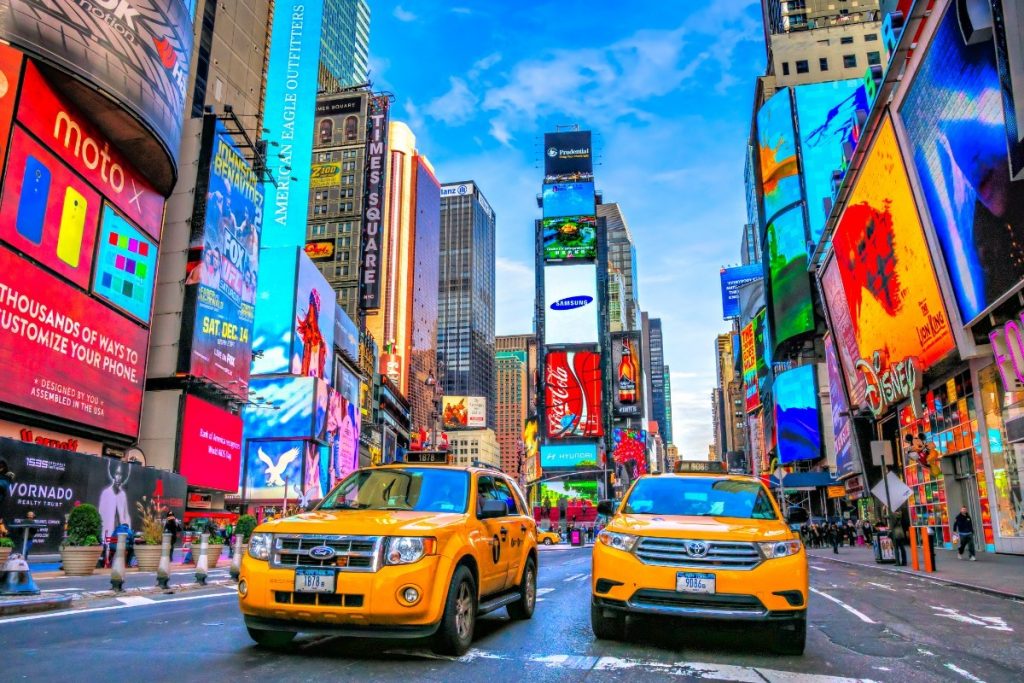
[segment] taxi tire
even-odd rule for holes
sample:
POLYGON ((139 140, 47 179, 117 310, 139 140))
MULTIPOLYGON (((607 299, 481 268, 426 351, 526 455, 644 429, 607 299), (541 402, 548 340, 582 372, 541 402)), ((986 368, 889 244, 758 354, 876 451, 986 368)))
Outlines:
POLYGON ((542 544, 549 546, 553 544, 552 540, 549 538, 545 538, 542 542, 544 543, 542 544))
POLYGON ((793 628, 782 628, 775 631, 774 636, 773 651, 778 655, 800 656, 804 654, 806 642, 807 626, 807 622, 806 615, 793 620, 793 628))
POLYGON ((444 612, 438 629, 433 638, 432 649, 436 654, 452 656, 462 656, 468 651, 472 643, 475 627, 476 615, 478 604, 476 587, 471 571, 464 565, 459 565, 453 575, 446 600, 444 612), (468 616, 470 622, 467 636, 461 637, 458 632, 457 617, 459 597, 464 585, 468 587, 468 595, 471 602, 468 616))
POLYGON ((528 620, 532 618, 536 607, 536 590, 537 575, 536 564, 533 558, 528 558, 521 583, 518 588, 519 600, 506 606, 509 617, 514 621, 528 620), (528 591, 532 591, 532 600, 528 600, 528 591))
POLYGON ((247 630, 250 637, 258 646, 270 649, 280 649, 285 647, 291 643, 297 635, 295 632, 266 630, 247 627, 247 630))
POLYGON ((625 615, 617 614, 610 616, 605 616, 603 608, 591 602, 591 623, 593 632, 596 638, 600 640, 622 640, 625 636, 625 630, 626 624, 625 615))

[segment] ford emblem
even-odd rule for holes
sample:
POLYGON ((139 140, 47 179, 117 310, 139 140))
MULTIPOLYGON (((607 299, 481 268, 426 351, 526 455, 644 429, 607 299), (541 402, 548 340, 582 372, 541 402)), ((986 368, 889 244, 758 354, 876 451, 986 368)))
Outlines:
POLYGON ((583 307, 593 302, 594 298, 588 295, 581 295, 561 299, 551 304, 550 309, 558 311, 565 311, 583 307))
POLYGON ((311 558, 319 560, 329 560, 335 557, 336 552, 332 547, 325 545, 320 545, 309 549, 308 554, 311 558))

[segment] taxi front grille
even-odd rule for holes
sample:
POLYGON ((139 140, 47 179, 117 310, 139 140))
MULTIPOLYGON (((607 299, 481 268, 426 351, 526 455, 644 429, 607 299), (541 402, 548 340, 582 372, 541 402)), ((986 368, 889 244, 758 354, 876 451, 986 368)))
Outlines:
POLYGON ((285 604, 344 607, 363 607, 364 596, 356 594, 342 594, 336 593, 332 594, 279 591, 275 591, 275 601, 279 604, 285 604))
POLYGON ((679 567, 738 570, 749 570, 759 565, 762 559, 756 545, 748 542, 707 541, 642 537, 635 551, 636 558, 647 564, 679 567))
POLYGON ((357 536, 292 534, 275 534, 272 556, 272 566, 276 568, 311 567, 329 567, 348 572, 375 572, 379 565, 381 537, 357 536), (325 545, 334 551, 334 556, 324 559, 311 556, 309 550, 325 545))

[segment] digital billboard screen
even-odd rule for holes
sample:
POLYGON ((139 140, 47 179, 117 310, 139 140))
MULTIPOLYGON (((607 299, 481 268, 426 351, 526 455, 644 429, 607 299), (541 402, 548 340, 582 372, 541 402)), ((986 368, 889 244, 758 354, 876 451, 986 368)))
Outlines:
POLYGON ((778 457, 780 465, 797 461, 818 459, 822 453, 818 399, 818 384, 814 365, 805 365, 776 375, 773 385, 773 396, 778 444, 778 457))
POLYGON ((740 316, 740 296, 739 291, 741 286, 763 279, 763 269, 760 263, 738 266, 720 269, 720 277, 723 313, 723 319, 731 319, 740 316))
POLYGON ((597 467, 598 449, 596 443, 586 443, 584 444, 567 444, 545 445, 540 446, 540 462, 542 470, 566 470, 592 468, 597 467))
POLYGON ((825 223, 832 206, 832 173, 841 167, 844 161, 842 146, 850 133, 855 121, 854 117, 857 106, 857 92, 864 79, 849 79, 838 81, 802 85, 794 87, 802 164, 802 172, 807 199, 810 239, 815 246, 823 234, 825 223))
POLYGON ((201 173, 197 187, 192 220, 188 263, 186 267, 186 296, 178 363, 179 371, 209 380, 241 398, 246 398, 252 351, 254 311, 262 220, 263 189, 261 183, 233 142, 220 121, 209 115, 204 122, 202 147, 199 161, 201 173))
POLYGON ((570 216, 591 216, 595 214, 595 190, 593 182, 569 182, 544 184, 542 191, 543 218, 570 216))
POLYGON ((769 280, 772 314, 771 338, 776 350, 783 342, 814 330, 815 326, 810 279, 807 269, 808 261, 802 209, 798 206, 777 215, 768 225, 764 258, 768 261, 769 280))
POLYGON ((295 293, 295 317, 291 358, 291 373, 295 375, 320 378, 330 382, 333 376, 334 344, 335 294, 327 280, 304 252, 299 252, 295 293))
POLYGON ((860 472, 860 466, 854 451, 856 444, 853 435, 853 427, 850 408, 847 402, 841 368, 832 335, 828 334, 824 337, 825 357, 830 397, 832 426, 834 438, 836 459, 836 478, 843 478, 860 472))
MULTIPOLYGON (((0 74, 7 86, 7 92, 10 96, 0 97, 0 140, 9 140, 14 114, 14 107, 16 100, 15 95, 19 90, 21 74, 21 69, 24 58, 21 52, 5 45, 0 45, 0 74)), ((0 145, 0 169, 4 168, 7 150, 6 145, 0 145)))
POLYGON ((242 417, 192 395, 185 395, 179 449, 178 472, 187 478, 189 486, 233 493, 238 490, 241 461, 242 435, 242 417))
POLYGON ((133 437, 138 435, 139 417, 144 385, 149 331, 108 307, 4 248, 0 248, 0 364, 6 369, 4 381, 0 385, 0 401, 60 418, 133 437))
POLYGON ((155 244, 111 206, 105 203, 102 212, 102 217, 96 254, 92 289, 94 293, 144 323, 150 323, 154 287, 156 280, 158 250, 155 244))
POLYGON ((475 396, 444 396, 442 400, 442 425, 445 430, 452 430, 482 428, 486 427, 486 398, 475 396))
POLYGON ((242 412, 245 440, 282 439, 312 439, 316 432, 314 421, 314 406, 316 402, 318 381, 314 378, 289 376, 271 377, 254 376, 250 383, 252 399, 242 412))
POLYGON ((765 222, 771 221, 778 212, 801 199, 801 192, 790 93, 789 88, 783 88, 762 106, 757 115, 757 127, 762 190, 765 222))
POLYGON ((589 175, 593 173, 593 158, 590 131, 573 131, 569 132, 546 133, 544 137, 545 159, 545 176, 557 178, 589 175))
POLYGON ((545 345, 594 344, 598 343, 598 324, 597 275, 596 266, 592 264, 544 266, 544 296, 545 300, 544 323, 545 345))
POLYGON ((1024 180, 1012 180, 1007 145, 1007 124, 999 97, 1001 90, 995 50, 991 39, 977 40, 978 32, 974 32, 971 44, 966 44, 960 28, 954 2, 943 17, 900 109, 926 206, 940 244, 959 310, 965 325, 979 319, 1000 297, 1024 280, 1024 180))
POLYGON ((326 409, 326 415, 322 422, 318 417, 317 424, 324 424, 323 433, 317 437, 327 445, 326 476, 321 475, 322 494, 325 494, 339 482, 358 467, 361 424, 361 416, 358 405, 358 390, 354 399, 343 392, 328 387, 326 394, 326 407, 322 406, 322 394, 318 394, 317 410, 326 409))
POLYGON ((747 412, 753 412, 761 405, 757 372, 757 358, 755 336, 755 323, 752 321, 743 327, 740 334, 743 381, 745 392, 745 408, 747 412))
POLYGON ((761 309, 755 316, 753 320, 756 363, 756 373, 759 389, 764 389, 771 369, 771 354, 766 309, 761 309))
POLYGON ((318 461, 314 471, 319 474, 319 447, 316 442, 299 440, 284 440, 282 441, 247 441, 244 477, 244 498, 249 501, 280 501, 286 497, 294 499, 310 488, 303 478, 303 463, 308 459, 318 461))
POLYGON ((1006 135, 1012 177, 1016 180, 1024 179, 1024 8, 1015 0, 991 0, 993 20, 993 36, 995 43, 1006 129, 1006 135))
POLYGON ((601 357, 599 353, 588 351, 573 352, 554 351, 546 353, 545 362, 545 383, 546 437, 553 439, 582 437, 587 438, 603 436, 601 392, 601 357))
POLYGON ((612 455, 613 461, 624 469, 627 478, 630 482, 647 473, 647 442, 648 432, 640 430, 615 428, 613 432, 613 450, 612 455))
POLYGON ((836 348, 848 389, 851 402, 855 405, 863 405, 866 394, 866 381, 864 375, 857 368, 857 363, 860 358, 858 341, 837 260, 833 257, 829 259, 824 269, 820 271, 820 282, 823 299, 828 310, 833 343, 836 348))
POLYGON ((298 253, 296 248, 259 249, 260 262, 258 274, 258 286, 253 327, 253 346, 262 352, 252 360, 252 374, 291 373, 291 361, 292 337, 297 320, 295 288, 298 253))
POLYGON ((543 236, 544 257, 546 261, 579 259, 584 260, 594 260, 597 256, 597 233, 598 219, 594 216, 567 216, 558 218, 546 218, 541 221, 543 236))
POLYGON ((611 334, 612 370, 615 381, 613 389, 613 409, 616 415, 624 417, 643 415, 643 395, 641 371, 642 365, 640 355, 641 343, 640 332, 617 332, 611 334))
POLYGON ((360 333, 356 324, 339 304, 335 304, 334 323, 334 343, 344 356, 354 363, 359 364, 359 355, 360 333))
POLYGON ((860 358, 869 360, 876 351, 881 351, 882 369, 910 357, 918 357, 925 371, 953 349, 954 341, 908 179, 901 158, 892 122, 887 118, 882 123, 833 237, 835 256, 850 313, 860 358), (867 269, 864 263, 876 264, 867 269))

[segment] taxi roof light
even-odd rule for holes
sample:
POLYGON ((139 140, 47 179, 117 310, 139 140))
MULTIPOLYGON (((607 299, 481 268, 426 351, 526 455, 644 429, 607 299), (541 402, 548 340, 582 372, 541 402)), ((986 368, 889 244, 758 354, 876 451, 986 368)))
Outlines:
POLYGON ((695 473, 718 474, 727 474, 728 470, 725 462, 718 460, 706 460, 702 461, 680 460, 675 463, 674 470, 675 473, 695 473))

